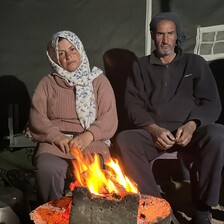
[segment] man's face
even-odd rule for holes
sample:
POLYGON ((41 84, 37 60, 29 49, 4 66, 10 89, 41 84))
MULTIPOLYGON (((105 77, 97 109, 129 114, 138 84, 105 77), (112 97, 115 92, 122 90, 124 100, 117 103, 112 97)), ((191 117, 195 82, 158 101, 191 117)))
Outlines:
POLYGON ((174 50, 176 43, 177 38, 176 29, 176 24, 169 20, 162 20, 157 23, 157 26, 155 31, 152 31, 152 37, 155 43, 156 48, 158 55, 162 57, 171 55, 174 51, 174 50))

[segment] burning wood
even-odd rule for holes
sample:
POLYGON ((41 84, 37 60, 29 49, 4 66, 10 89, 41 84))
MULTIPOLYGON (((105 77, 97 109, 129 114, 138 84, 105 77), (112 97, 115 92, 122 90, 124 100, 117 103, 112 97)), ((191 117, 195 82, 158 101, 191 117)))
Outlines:
POLYGON ((84 156, 81 151, 75 148, 72 148, 71 151, 76 159, 73 162, 74 167, 74 171, 76 179, 80 184, 80 185, 88 188, 90 192, 96 195, 102 195, 106 194, 117 193, 122 194, 128 192, 136 193, 138 192, 137 188, 137 184, 133 181, 131 182, 129 178, 124 175, 119 165, 117 160, 111 158, 106 162, 107 170, 103 170, 101 166, 99 157, 96 153, 93 157, 89 155, 84 156))
MULTIPOLYGON (((113 192, 114 191, 110 192, 106 184, 107 183, 102 183, 98 189, 97 196, 98 194, 103 196, 106 195, 118 194, 118 192, 120 196, 121 195, 125 194, 127 192, 124 186, 118 183, 115 176, 109 171, 107 170, 102 170, 102 172, 107 180, 109 180, 115 187, 117 191, 117 193, 113 192)), ((76 186, 88 186, 86 179, 88 179, 89 173, 90 171, 88 170, 84 172, 80 175, 80 176, 82 180, 82 184, 81 185, 78 181, 70 183, 70 188, 72 191, 74 190, 76 186)))

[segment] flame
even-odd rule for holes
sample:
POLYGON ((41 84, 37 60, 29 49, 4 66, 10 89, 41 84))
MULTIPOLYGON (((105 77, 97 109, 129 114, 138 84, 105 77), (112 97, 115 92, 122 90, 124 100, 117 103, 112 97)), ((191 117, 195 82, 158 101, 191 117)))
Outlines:
MULTIPOLYGON (((95 154, 92 156, 89 154, 85 156, 83 154, 79 149, 75 148, 71 148, 72 155, 77 159, 73 160, 74 172, 76 179, 79 183, 79 185, 87 187, 91 193, 97 195, 114 194, 112 193, 121 194, 127 192, 138 193, 138 191, 136 183, 132 181, 126 176, 123 173, 119 165, 118 160, 111 157, 105 163, 107 169, 105 170, 101 168, 100 158, 98 154, 95 154)), ((77 183, 74 184, 77 185, 77 183)))

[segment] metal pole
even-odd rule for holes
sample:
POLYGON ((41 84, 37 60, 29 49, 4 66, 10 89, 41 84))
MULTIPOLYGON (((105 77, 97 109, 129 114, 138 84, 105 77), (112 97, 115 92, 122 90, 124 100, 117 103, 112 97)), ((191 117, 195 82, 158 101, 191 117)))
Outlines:
POLYGON ((149 28, 149 23, 151 19, 152 15, 152 0, 146 0, 146 13, 145 30, 145 55, 147 55, 151 53, 151 36, 149 28))

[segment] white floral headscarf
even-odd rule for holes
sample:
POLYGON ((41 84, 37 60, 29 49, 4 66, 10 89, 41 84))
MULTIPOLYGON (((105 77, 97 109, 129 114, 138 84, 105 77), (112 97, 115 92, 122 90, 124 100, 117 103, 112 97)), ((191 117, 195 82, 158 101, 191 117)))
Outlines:
POLYGON ((47 51, 47 55, 50 63, 55 73, 65 79, 70 86, 76 86, 76 108, 77 112, 80 122, 84 129, 88 129, 93 122, 95 121, 96 117, 96 103, 93 90, 92 81, 98 76, 103 73, 102 70, 96 67, 93 68, 91 72, 89 62, 82 43, 80 39, 73 32, 67 31, 60 31, 53 35, 50 45, 54 50, 58 63, 53 60, 50 52, 49 54, 49 48, 47 51), (61 67, 58 58, 58 41, 60 37, 64 38, 71 42, 76 48, 80 52, 81 63, 79 67, 73 72, 69 72, 61 67))

